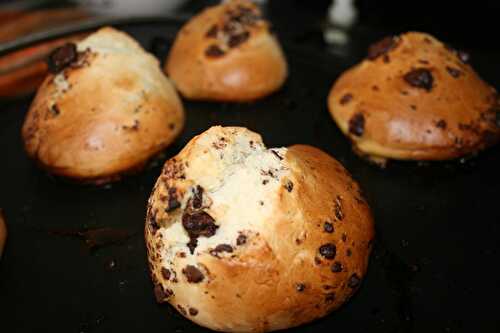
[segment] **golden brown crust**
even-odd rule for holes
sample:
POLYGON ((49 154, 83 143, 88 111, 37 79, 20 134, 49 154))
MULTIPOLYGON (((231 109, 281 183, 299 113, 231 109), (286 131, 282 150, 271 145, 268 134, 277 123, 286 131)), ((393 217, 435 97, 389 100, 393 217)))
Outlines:
POLYGON ((431 36, 423 33, 411 32, 394 38, 383 40, 371 48, 368 59, 347 71, 336 81, 329 95, 328 102, 330 112, 340 128, 352 141, 358 151, 377 158, 384 157, 394 159, 425 160, 446 160, 474 153, 495 143, 500 139, 500 110, 496 91, 482 80, 465 61, 463 54, 449 48, 431 36))
POLYGON ((4 216, 3 211, 0 207, 0 258, 2 257, 3 251, 5 244, 7 236, 7 229, 5 221, 5 217, 4 216))
POLYGON ((269 31, 269 24, 260 18, 260 10, 248 0, 238 0, 208 8, 193 18, 181 29, 175 41, 166 63, 165 70, 171 78, 184 97, 191 99, 225 101, 247 101, 257 99, 268 95, 281 87, 287 77, 287 62, 277 41, 269 31))
POLYGON ((50 73, 39 89, 24 123, 22 134, 28 154, 38 162, 42 167, 55 174, 84 182, 101 183, 118 179, 122 174, 139 169, 152 157, 171 143, 180 132, 184 123, 184 114, 181 102, 172 86, 160 70, 157 60, 143 51, 137 43, 128 36, 111 28, 104 28, 78 44, 78 60, 55 75, 50 73))
POLYGON ((297 326, 324 316, 344 304, 359 286, 366 272, 374 231, 372 215, 356 183, 345 169, 333 158, 316 148, 300 145, 285 148, 265 150, 259 136, 244 129, 215 127, 192 140, 177 157, 167 162, 150 198, 145 231, 150 268, 158 301, 169 301, 183 315, 198 324, 214 330, 232 332, 265 332, 297 326), (185 216, 190 214, 192 206, 202 207, 217 226, 213 235, 197 238, 198 244, 192 254, 186 246, 185 216), (247 150, 231 156, 231 146, 249 142, 260 155, 253 159, 247 150), (247 159, 234 169, 232 164, 220 169, 220 158, 231 160, 246 155, 247 159), (194 204, 198 185, 204 189, 202 199, 194 204), (188 265, 195 267, 190 274, 185 274, 188 265), (225 139, 211 143, 212 138, 225 139))

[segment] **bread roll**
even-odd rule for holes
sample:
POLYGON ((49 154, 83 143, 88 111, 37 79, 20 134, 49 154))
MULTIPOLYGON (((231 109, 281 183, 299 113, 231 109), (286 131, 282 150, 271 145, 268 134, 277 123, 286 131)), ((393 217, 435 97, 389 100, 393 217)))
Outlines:
POLYGON ((235 0, 209 8, 191 19, 179 32, 166 62, 165 69, 182 95, 189 99, 225 101, 245 101, 254 100, 270 94, 281 87, 287 77, 287 66, 285 57, 276 39, 269 31, 269 24, 262 19, 260 10, 250 1, 235 0))
POLYGON ((423 33, 411 32, 399 36, 386 38, 371 47, 367 59, 344 73, 335 83, 329 96, 328 103, 331 114, 344 134, 351 139, 356 150, 375 159, 428 160, 442 160, 451 159, 474 153, 498 142, 500 135, 500 110, 497 92, 480 78, 467 62, 468 56, 464 53, 453 50, 431 36, 423 33))
POLYGON ((293 327, 324 316, 344 304, 359 287, 366 271, 374 233, 372 216, 358 186, 341 164, 325 153, 311 146, 297 145, 286 148, 266 149, 259 135, 244 128, 234 127, 214 127, 191 140, 179 154, 167 162, 149 200, 145 231, 150 268, 156 297, 159 302, 169 302, 183 315, 198 324, 217 331, 234 332, 264 332, 293 327))
POLYGON ((6 240, 7 236, 7 230, 5 222, 5 219, 2 208, 1 210, 0 208, 0 257, 1 259, 2 255, 6 240))
POLYGON ((68 44, 54 51, 49 60, 50 73, 39 89, 26 117, 22 132, 27 152, 41 166, 52 173, 84 182, 102 183, 117 179, 124 173, 140 169, 150 158, 170 144, 181 131, 184 121, 184 111, 176 91, 162 72, 157 60, 145 51, 129 36, 111 28, 103 28, 77 44, 68 44))

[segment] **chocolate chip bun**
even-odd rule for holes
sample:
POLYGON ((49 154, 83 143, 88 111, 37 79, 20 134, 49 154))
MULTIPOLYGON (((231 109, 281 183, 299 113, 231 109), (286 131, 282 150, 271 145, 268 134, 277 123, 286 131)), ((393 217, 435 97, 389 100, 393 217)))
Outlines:
POLYGON ((5 219, 2 208, 1 210, 0 208, 0 258, 1 258, 5 244, 7 236, 7 230, 5 222, 5 219))
POLYGON ((26 151, 41 166, 52 173, 88 183, 102 183, 117 179, 124 173, 140 169, 150 158, 168 146, 181 131, 184 121, 183 107, 173 86, 162 72, 157 60, 145 51, 129 36, 111 28, 103 28, 77 44, 68 44, 54 51, 49 59, 50 73, 41 85, 26 117, 22 132, 26 151))
POLYGON ((340 128, 352 141, 357 151, 379 161, 386 159, 417 160, 442 160, 451 159, 474 153, 497 142, 500 137, 500 110, 497 92, 477 75, 468 63, 468 54, 454 50, 427 34, 415 32, 410 32, 399 36, 386 38, 370 47, 368 57, 361 63, 345 72, 335 83, 328 98, 329 110, 340 128))
POLYGON ((225 101, 245 101, 254 100, 270 94, 281 87, 287 77, 287 63, 282 51, 276 39, 269 31, 269 24, 262 18, 260 10, 250 1, 242 1, 236 0, 209 8, 193 18, 181 29, 174 43, 164 68, 182 95, 189 99, 225 101))
POLYGON ((374 233, 372 216, 358 186, 341 164, 325 153, 311 146, 297 145, 286 148, 266 149, 259 135, 244 128, 234 127, 214 127, 191 140, 177 156, 167 161, 149 200, 145 231, 150 269, 158 302, 168 302, 184 316, 198 324, 217 331, 236 332, 265 332, 297 326, 324 316, 344 304, 359 287, 366 271, 374 233))

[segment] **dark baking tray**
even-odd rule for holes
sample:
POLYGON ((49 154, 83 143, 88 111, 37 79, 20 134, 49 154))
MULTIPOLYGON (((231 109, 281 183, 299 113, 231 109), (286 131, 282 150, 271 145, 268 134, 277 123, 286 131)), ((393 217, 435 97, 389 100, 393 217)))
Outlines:
MULTIPOLYGON (((415 163, 391 163, 385 170, 370 165, 353 154, 349 144, 329 116, 326 106, 326 97, 332 83, 342 71, 359 60, 369 43, 383 33, 363 30, 354 30, 352 43, 347 47, 328 48, 321 44, 319 31, 289 28, 278 21, 276 28, 280 34, 290 65, 290 78, 281 91, 260 101, 243 104, 184 102, 187 113, 187 123, 182 135, 165 153, 163 157, 142 173, 110 186, 93 187, 70 184, 49 176, 35 166, 25 155, 20 135, 21 126, 32 96, 0 103, 0 206, 5 209, 9 230, 9 237, 4 257, 0 264, 0 332, 202 332, 206 330, 177 315, 169 306, 155 304, 147 268, 143 230, 146 202, 164 160, 174 155, 195 135, 215 124, 245 126, 262 134, 269 147, 302 143, 317 146, 340 160, 361 184, 372 207, 376 222, 377 240, 366 280, 355 297, 338 311, 314 323, 292 330, 298 332, 348 331, 353 332, 499 332, 497 306, 487 306, 499 296, 498 254, 500 210, 497 206, 500 195, 500 148, 495 147, 470 160, 419 165, 415 163)), ((180 23, 172 21, 118 26, 133 35, 149 50, 155 37, 163 37, 171 43, 180 23)), ((484 78, 498 86, 500 79, 500 63, 492 61, 499 55, 473 53, 473 63, 484 78)), ((157 44, 154 51, 161 56, 168 51, 157 44)))

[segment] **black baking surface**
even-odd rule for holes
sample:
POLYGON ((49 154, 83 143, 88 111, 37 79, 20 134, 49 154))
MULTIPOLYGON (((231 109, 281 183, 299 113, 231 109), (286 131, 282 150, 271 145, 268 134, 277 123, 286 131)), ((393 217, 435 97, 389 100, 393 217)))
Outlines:
MULTIPOLYGON (((366 48, 381 32, 357 31, 351 48, 328 50, 319 43, 309 42, 308 36, 285 29, 279 30, 289 62, 291 75, 282 91, 260 101, 243 104, 184 102, 187 115, 186 127, 178 140, 165 152, 165 156, 142 173, 110 186, 96 188, 66 183, 47 175, 33 164, 24 153, 20 133, 21 126, 32 97, 0 103, 0 120, 0 206, 5 210, 9 231, 7 247, 0 265, 0 332, 140 332, 154 330, 158 332, 203 332, 207 331, 184 319, 168 306, 156 304, 147 268, 143 229, 147 199, 165 158, 172 157, 195 135, 214 125, 234 125, 247 127, 262 134, 268 147, 302 143, 317 146, 340 160, 363 188, 374 213, 377 232, 377 240, 367 276, 359 292, 341 309, 323 319, 290 331, 299 332, 499 332, 497 306, 488 305, 499 296, 498 254, 500 210, 497 206, 500 195, 500 147, 495 147, 466 162, 446 162, 420 166, 415 163, 392 163, 385 170, 370 165, 353 154, 349 144, 329 116, 326 105, 326 98, 332 83, 342 71, 359 60, 366 48), (125 232, 129 237, 88 251, 82 231, 104 228, 125 232)), ((149 50, 154 37, 162 36, 171 41, 178 27, 155 24, 125 28, 149 50)), ((500 65, 497 54, 472 53, 472 62, 484 78, 498 87, 500 82, 500 65)))

